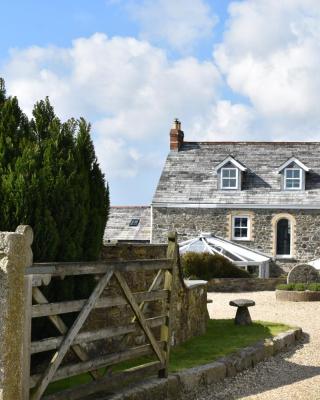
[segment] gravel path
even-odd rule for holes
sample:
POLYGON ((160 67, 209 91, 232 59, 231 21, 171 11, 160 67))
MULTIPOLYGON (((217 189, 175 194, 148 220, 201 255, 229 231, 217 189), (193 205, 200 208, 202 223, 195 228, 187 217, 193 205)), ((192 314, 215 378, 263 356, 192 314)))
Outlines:
POLYGON ((230 400, 234 399, 289 400, 320 400, 320 302, 306 302, 302 303, 276 302, 274 292, 252 292, 248 293, 208 293, 208 298, 212 299, 213 303, 208 305, 211 318, 232 318, 235 314, 235 308, 229 306, 229 300, 237 298, 246 298, 255 300, 256 306, 249 309, 253 320, 280 322, 301 327, 306 334, 305 342, 293 351, 278 355, 257 365, 254 369, 245 371, 232 378, 228 378, 207 388, 205 392, 199 393, 194 400, 204 400, 223 399, 230 400))

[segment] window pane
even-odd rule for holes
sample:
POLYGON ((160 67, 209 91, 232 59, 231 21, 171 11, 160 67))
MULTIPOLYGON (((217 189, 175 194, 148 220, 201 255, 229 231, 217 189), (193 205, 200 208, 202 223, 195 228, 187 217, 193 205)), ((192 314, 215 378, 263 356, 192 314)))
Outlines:
POLYGON ((230 177, 235 178, 236 178, 236 170, 235 169, 231 169, 229 170, 230 174, 230 177))
POLYGON ((247 226, 248 218, 241 218, 241 226, 247 228, 247 226))
POLYGON ((222 187, 225 188, 231 187, 230 186, 230 182, 229 178, 224 178, 222 181, 222 187))
POLYGON ((235 189, 236 185, 236 179, 231 179, 229 180, 230 182, 230 187, 234 187, 235 189))
POLYGON ((293 173, 293 177, 296 178, 300 178, 300 170, 294 170, 293 173))
POLYGON ((222 169, 222 177, 224 178, 229 177, 229 171, 225 169, 222 169))
POLYGON ((293 176, 293 171, 289 169, 287 169, 286 172, 286 177, 288 178, 292 178, 293 176))
POLYGON ((241 228, 235 228, 234 233, 234 237, 241 237, 241 228))
POLYGON ((286 188, 292 188, 293 186, 293 180, 291 179, 287 179, 286 182, 286 188))
POLYGON ((247 228, 242 228, 241 231, 241 237, 245 237, 246 239, 247 235, 247 231, 248 233, 247 228))
POLYGON ((235 218, 234 221, 234 226, 236 227, 240 227, 241 219, 242 218, 235 218))
POLYGON ((300 180, 292 180, 292 187, 297 188, 301 187, 300 186, 300 180))

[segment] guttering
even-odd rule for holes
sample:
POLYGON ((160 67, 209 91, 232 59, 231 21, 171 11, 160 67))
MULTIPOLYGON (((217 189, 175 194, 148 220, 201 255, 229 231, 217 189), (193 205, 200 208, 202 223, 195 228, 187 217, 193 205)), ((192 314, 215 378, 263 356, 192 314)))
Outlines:
POLYGON ((241 204, 229 204, 223 203, 225 204, 209 203, 186 203, 182 202, 182 203, 177 202, 173 203, 165 202, 155 202, 151 204, 153 208, 199 208, 222 209, 282 209, 286 210, 291 209, 297 209, 316 210, 320 210, 320 204, 305 205, 301 204, 294 204, 292 205, 288 204, 284 205, 274 204, 245 204, 247 203, 241 204))

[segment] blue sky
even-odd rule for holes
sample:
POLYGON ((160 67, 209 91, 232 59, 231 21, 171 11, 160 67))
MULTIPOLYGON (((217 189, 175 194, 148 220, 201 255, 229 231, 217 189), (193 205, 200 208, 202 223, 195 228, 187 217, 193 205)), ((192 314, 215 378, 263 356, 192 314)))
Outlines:
POLYGON ((112 205, 150 204, 168 150, 168 136, 172 121, 176 116, 181 119, 186 140, 320 140, 320 74, 320 13, 318 0, 243 0, 239 1, 213 0, 67 0, 3 1, 1 8, 2 18, 0 28, 0 74, 6 81, 8 94, 18 96, 22 108, 30 115, 34 102, 48 95, 61 119, 83 116, 92 123, 92 134, 100 163, 110 184, 112 205))

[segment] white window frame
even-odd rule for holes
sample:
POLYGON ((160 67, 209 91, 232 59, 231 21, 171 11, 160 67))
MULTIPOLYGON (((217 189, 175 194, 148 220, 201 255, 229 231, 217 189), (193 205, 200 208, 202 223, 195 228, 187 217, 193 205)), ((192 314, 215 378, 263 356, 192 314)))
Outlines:
POLYGON ((233 215, 232 218, 232 240, 241 241, 246 241, 251 240, 251 219, 249 215, 243 215, 239 214, 241 215, 233 215), (239 237, 235 236, 235 228, 242 228, 240 227, 236 227, 235 224, 235 219, 238 218, 246 218, 247 220, 247 236, 245 237, 239 237))
POLYGON ((235 167, 223 167, 225 168, 221 168, 220 177, 220 185, 221 189, 226 190, 231 190, 238 189, 239 181, 239 169, 235 167), (235 170, 236 172, 236 177, 234 178, 223 178, 223 171, 226 170, 235 170), (223 179, 235 179, 236 181, 236 185, 232 187, 224 187, 223 184, 223 179))
POLYGON ((285 168, 284 173, 284 189, 287 190, 291 191, 292 190, 301 190, 302 188, 302 169, 300 168, 296 168, 297 167, 293 168, 285 168), (289 179, 293 180, 297 180, 299 179, 299 187, 287 187, 287 180, 289 179), (293 171, 299 171, 299 178, 289 178, 287 176, 287 171, 290 171, 288 170, 293 171))

